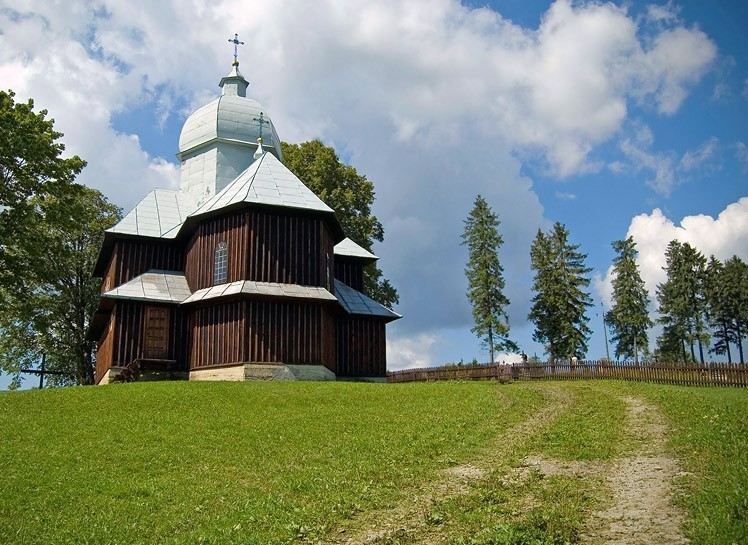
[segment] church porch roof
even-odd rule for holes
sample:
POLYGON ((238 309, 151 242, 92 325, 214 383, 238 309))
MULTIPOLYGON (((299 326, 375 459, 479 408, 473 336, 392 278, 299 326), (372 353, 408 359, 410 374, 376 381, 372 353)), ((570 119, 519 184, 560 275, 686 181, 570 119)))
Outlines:
POLYGON ((346 238, 334 246, 334 254, 338 256, 355 258, 363 260, 372 261, 378 260, 378 257, 353 241, 349 238, 346 238))
POLYGON ((357 315, 370 316, 384 318, 388 321, 399 319, 403 315, 396 313, 360 292, 352 288, 336 278, 334 288, 335 294, 340 304, 348 314, 357 315))
POLYGON ((287 284, 242 280, 210 287, 198 290, 182 302, 186 304, 213 299, 241 295, 246 295, 275 298, 302 299, 312 301, 336 301, 336 297, 324 288, 315 286, 305 286, 294 284, 287 284))
POLYGON ((102 294, 102 297, 112 299, 120 299, 164 303, 180 303, 191 295, 191 291, 184 275, 178 272, 170 271, 149 270, 149 271, 113 289, 102 294))

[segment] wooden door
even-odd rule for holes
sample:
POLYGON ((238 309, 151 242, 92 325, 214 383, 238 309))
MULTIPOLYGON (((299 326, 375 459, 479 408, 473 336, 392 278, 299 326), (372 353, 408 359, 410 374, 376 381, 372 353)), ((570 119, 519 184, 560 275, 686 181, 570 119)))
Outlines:
POLYGON ((144 357, 147 359, 167 359, 168 355, 169 329, 169 307, 145 307, 145 329, 144 333, 145 343, 144 357))

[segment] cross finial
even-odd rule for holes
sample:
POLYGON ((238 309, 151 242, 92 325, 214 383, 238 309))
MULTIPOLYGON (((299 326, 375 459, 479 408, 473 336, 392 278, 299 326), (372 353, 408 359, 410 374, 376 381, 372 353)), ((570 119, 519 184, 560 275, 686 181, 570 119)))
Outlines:
POLYGON ((259 124, 259 138, 261 139, 262 137, 263 125, 269 125, 270 121, 266 120, 264 117, 264 113, 260 111, 259 118, 253 118, 253 120, 258 122, 259 124))
POLYGON ((233 64, 234 66, 238 66, 238 45, 244 45, 244 42, 243 42, 238 39, 238 33, 235 33, 234 39, 230 38, 229 37, 228 42, 234 44, 234 60, 233 64))

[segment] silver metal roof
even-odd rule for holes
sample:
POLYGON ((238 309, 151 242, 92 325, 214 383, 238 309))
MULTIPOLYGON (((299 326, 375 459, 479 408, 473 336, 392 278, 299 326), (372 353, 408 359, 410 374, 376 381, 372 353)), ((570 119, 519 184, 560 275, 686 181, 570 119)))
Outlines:
POLYGON ((342 282, 336 279, 334 286, 334 291, 340 304, 349 314, 358 315, 378 316, 393 319, 398 319, 403 316, 394 312, 360 292, 354 289, 342 282))
POLYGON ((359 245, 349 238, 346 238, 334 246, 334 255, 371 259, 375 260, 380 258, 359 245))
POLYGON ((179 272, 151 270, 103 294, 105 298, 170 303, 180 303, 190 296, 191 292, 185 276, 179 272))
POLYGON ((199 290, 183 301, 184 304, 216 298, 242 294, 267 296, 318 301, 335 301, 336 297, 328 291, 321 287, 251 281, 242 280, 199 290))
POLYGON ((190 212, 197 208, 197 203, 191 195, 177 191, 161 189, 155 189, 147 195, 119 222, 113 227, 107 230, 112 233, 129 234, 151 237, 166 238, 174 238, 178 234, 179 228, 190 212))
POLYGON ((278 156, 282 157, 280 141, 274 126, 265 109, 255 100, 241 96, 233 95, 223 95, 195 111, 187 118, 180 134, 178 157, 182 157, 186 152, 219 139, 248 144, 255 146, 261 133, 266 144, 272 146, 278 156), (265 126, 261 131, 260 114, 269 126, 265 126))
POLYGON ((214 196, 193 212, 189 216, 197 216, 243 202, 329 212, 334 212, 308 188, 286 167, 273 155, 273 154, 265 152, 262 156, 253 163, 232 182, 219 193, 214 196))

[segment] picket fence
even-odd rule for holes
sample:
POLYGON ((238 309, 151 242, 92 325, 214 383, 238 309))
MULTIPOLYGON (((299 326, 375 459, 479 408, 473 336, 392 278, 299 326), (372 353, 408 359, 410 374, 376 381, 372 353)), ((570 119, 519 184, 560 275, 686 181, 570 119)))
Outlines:
POLYGON ((723 386, 748 387, 748 365, 714 362, 702 364, 694 363, 613 362, 604 360, 596 361, 532 363, 461 365, 453 365, 388 372, 388 381, 393 383, 410 382, 424 382, 454 380, 498 380, 505 383, 514 380, 524 381, 547 380, 620 380, 650 382, 666 384, 700 386, 723 386))

